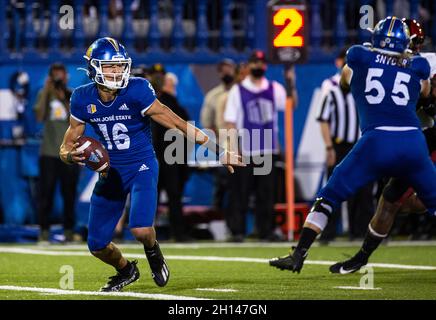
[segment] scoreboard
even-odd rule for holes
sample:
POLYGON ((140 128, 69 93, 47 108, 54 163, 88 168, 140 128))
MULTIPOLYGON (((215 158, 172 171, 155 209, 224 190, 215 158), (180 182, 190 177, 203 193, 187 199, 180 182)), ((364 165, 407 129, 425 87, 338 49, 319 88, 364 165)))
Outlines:
POLYGON ((307 54, 306 17, 306 5, 304 0, 299 1, 285 0, 271 0, 268 4, 268 51, 268 60, 274 63, 285 63, 287 64, 300 63, 305 61, 307 54))

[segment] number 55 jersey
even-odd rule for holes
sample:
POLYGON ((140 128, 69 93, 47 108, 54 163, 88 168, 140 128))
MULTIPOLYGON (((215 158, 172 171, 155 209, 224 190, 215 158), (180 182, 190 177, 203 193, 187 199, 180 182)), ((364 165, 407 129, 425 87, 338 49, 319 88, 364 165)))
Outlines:
POLYGON ((349 49, 347 56, 347 63, 353 72, 351 82, 351 90, 357 105, 362 136, 352 150, 335 169, 326 186, 318 193, 318 197, 323 198, 330 202, 333 207, 337 207, 365 185, 384 177, 398 177, 414 188, 430 213, 436 215, 436 170, 430 158, 423 134, 415 111, 417 102, 421 89, 420 81, 428 79, 430 72, 430 67, 426 59, 420 56, 406 57, 389 54, 378 49, 371 49, 361 46, 354 46, 349 49))
POLYGON ((416 104, 420 94, 421 88, 420 82, 429 78, 430 74, 430 67, 428 61, 420 56, 395 55, 391 52, 387 53, 379 49, 373 49, 358 45, 354 45, 347 52, 347 65, 352 69, 351 90, 357 106, 362 132, 379 127, 420 127, 419 121, 416 115, 416 104))

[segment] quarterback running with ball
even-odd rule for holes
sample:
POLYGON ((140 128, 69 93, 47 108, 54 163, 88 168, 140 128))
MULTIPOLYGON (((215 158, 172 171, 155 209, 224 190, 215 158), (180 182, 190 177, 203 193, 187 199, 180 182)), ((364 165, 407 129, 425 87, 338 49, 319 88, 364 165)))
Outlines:
POLYGON ((71 108, 70 125, 66 132, 60 150, 60 158, 67 163, 84 163, 83 151, 79 147, 77 140, 84 132, 86 123, 90 124, 109 153, 110 165, 109 169, 101 173, 92 195, 89 216, 88 246, 91 253, 100 260, 114 267, 117 272, 100 291, 120 291, 125 286, 137 280, 140 276, 136 261, 128 261, 111 241, 115 227, 122 214, 127 195, 130 193, 131 202, 129 228, 136 239, 142 243, 151 269, 153 279, 158 286, 165 286, 169 278, 169 270, 158 244, 153 224, 157 207, 157 199, 158 165, 152 144, 150 125, 150 118, 169 129, 177 129, 187 136, 189 131, 195 133, 192 139, 217 153, 221 162, 226 165, 229 171, 234 172, 231 165, 242 166, 239 156, 224 149, 212 142, 202 131, 183 120, 156 99, 155 93, 149 82, 142 78, 130 77, 131 61, 124 46, 114 39, 107 37, 96 40, 88 49, 84 57, 87 61, 87 73, 92 82, 75 89, 71 97, 71 108))

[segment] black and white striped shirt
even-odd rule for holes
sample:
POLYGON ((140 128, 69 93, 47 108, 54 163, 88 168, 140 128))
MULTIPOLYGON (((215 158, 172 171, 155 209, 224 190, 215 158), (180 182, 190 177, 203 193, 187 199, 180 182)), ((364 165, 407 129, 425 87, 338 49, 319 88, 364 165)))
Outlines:
POLYGON ((337 73, 336 75, 324 81, 322 85, 322 101, 320 113, 317 120, 321 122, 328 122, 332 140, 336 143, 342 143, 344 142, 353 144, 356 143, 360 136, 360 131, 357 111, 354 99, 351 93, 345 94, 341 89, 339 83, 340 76, 337 73))

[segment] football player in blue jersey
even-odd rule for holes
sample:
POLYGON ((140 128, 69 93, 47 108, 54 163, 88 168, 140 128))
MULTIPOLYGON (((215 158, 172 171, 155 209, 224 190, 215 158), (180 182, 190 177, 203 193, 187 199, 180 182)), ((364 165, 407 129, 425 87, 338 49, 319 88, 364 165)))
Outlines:
POLYGON ((312 244, 325 227, 333 209, 338 206, 364 185, 383 177, 392 177, 401 178, 414 188, 432 216, 436 214, 436 170, 429 156, 425 140, 415 110, 420 93, 427 97, 430 90, 429 80, 430 66, 425 58, 407 53, 410 42, 409 29, 405 23, 396 17, 389 17, 378 22, 373 31, 371 48, 355 44, 347 51, 347 62, 341 74, 341 87, 351 90, 357 106, 362 136, 349 154, 335 169, 326 186, 321 189, 304 225, 297 247, 287 256, 270 260, 270 265, 277 268, 300 272, 312 244))
MULTIPOLYGON (((385 187, 379 200, 376 212, 369 224, 367 233, 360 249, 354 256, 346 260, 334 264, 329 268, 332 273, 345 274, 356 272, 362 267, 367 264, 370 257, 380 244, 388 235, 394 222, 396 215, 400 212, 426 213, 426 209, 415 193, 410 188, 408 182, 398 178, 391 178, 385 187)), ((417 106, 417 113, 420 120, 424 135, 426 139, 429 154, 433 155, 432 159, 435 161, 436 147, 436 127, 434 127, 434 118, 436 114, 435 102, 436 96, 436 86, 432 85, 431 96, 419 99, 417 106)), ((414 55, 421 55, 421 47, 424 42, 425 35, 420 23, 413 19, 401 19, 408 26, 411 36, 411 41, 410 48, 414 55)), ((434 53, 425 53, 423 56, 429 61, 431 68, 430 79, 436 76, 433 64, 436 62, 434 53)), ((428 217, 425 221, 426 227, 429 232, 436 217, 428 217)))
POLYGON ((149 82, 142 78, 130 77, 131 60, 125 48, 115 39, 107 37, 96 40, 88 49, 85 56, 87 60, 87 73, 92 82, 75 89, 71 97, 70 125, 66 132, 60 150, 60 157, 64 162, 84 164, 83 152, 76 141, 84 132, 86 123, 90 124, 98 135, 100 141, 108 151, 110 159, 110 168, 101 173, 92 195, 89 216, 88 246, 91 253, 96 257, 115 268, 117 272, 100 291, 120 291, 125 286, 139 279, 139 271, 136 265, 138 261, 129 261, 124 258, 120 251, 111 241, 115 227, 122 214, 127 194, 130 194, 131 203, 129 221, 130 230, 136 239, 143 244, 145 253, 149 263, 154 281, 159 286, 165 286, 169 278, 169 270, 158 244, 153 224, 157 206, 158 165, 152 144, 150 125, 150 118, 168 128, 178 129, 188 136, 188 130, 195 134, 193 140, 216 152, 221 162, 226 165, 229 171, 233 172, 232 165, 243 166, 239 156, 220 147, 213 142, 199 129, 183 120, 156 99, 154 90, 149 82))

